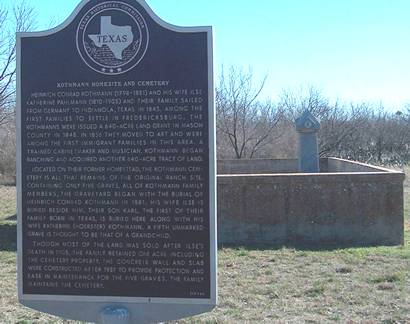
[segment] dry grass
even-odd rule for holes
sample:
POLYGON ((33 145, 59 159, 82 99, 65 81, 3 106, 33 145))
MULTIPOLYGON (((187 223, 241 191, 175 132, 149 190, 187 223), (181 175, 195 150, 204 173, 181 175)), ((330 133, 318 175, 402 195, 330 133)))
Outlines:
POLYGON ((408 271, 410 267, 410 249, 398 248, 374 248, 372 249, 346 249, 338 251, 328 251, 316 252, 285 249, 273 251, 269 250, 249 251, 249 255, 239 256, 238 250, 227 249, 220 251, 220 265, 219 269, 221 290, 219 306, 214 313, 199 318, 205 320, 213 320, 231 322, 290 322, 297 323, 309 321, 319 323, 340 320, 362 321, 366 320, 410 322, 410 279, 408 271), (380 284, 391 283, 391 289, 380 289, 380 284))
POLYGON ((16 221, 16 188, 13 186, 0 186, 0 224, 9 223, 15 223, 16 221))
MULTIPOLYGON (((219 303, 217 308, 212 312, 189 319, 178 321, 178 323, 329 323, 337 322, 348 323, 410 323, 410 178, 405 181, 405 214, 406 226, 405 245, 401 247, 352 248, 330 251, 306 251, 291 249, 268 249, 226 248, 220 249, 218 254, 219 260, 219 303)), ((16 285, 15 252, 0 251, 0 323, 75 323, 33 311, 18 304, 16 294, 16 285)), ((14 187, 0 187, 0 222, 15 213, 14 187)), ((406 168, 407 174, 410 174, 410 168, 406 168)))
POLYGON ((76 322, 63 320, 52 316, 48 316, 43 313, 37 312, 21 305, 17 301, 16 278, 16 253, 10 252, 0 251, 0 324, 6 324, 17 323, 21 324, 42 323, 74 323, 76 322))

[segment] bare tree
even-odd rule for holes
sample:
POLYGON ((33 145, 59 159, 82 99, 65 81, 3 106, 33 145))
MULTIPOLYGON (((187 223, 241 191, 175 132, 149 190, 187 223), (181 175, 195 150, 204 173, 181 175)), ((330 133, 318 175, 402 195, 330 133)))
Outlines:
POLYGON ((16 149, 16 135, 15 122, 13 116, 10 116, 7 120, 2 126, 0 130, 0 175, 5 176, 3 175, 11 176, 15 175, 16 149))
POLYGON ((283 109, 287 118, 293 121, 302 114, 305 110, 309 110, 313 115, 319 118, 325 114, 329 111, 329 100, 323 95, 321 91, 311 85, 310 87, 306 88, 301 87, 297 89, 290 90, 292 89, 283 90, 280 96, 280 105, 283 109))
POLYGON ((252 71, 245 72, 239 69, 231 67, 227 76, 222 72, 216 92, 216 102, 217 122, 218 140, 219 150, 223 150, 220 143, 227 143, 233 151, 235 158, 253 158, 260 149, 269 142, 280 119, 281 112, 269 101, 262 102, 258 99, 266 81, 266 77, 255 87, 253 83, 253 76, 252 71))
POLYGON ((352 144, 356 144, 358 138, 369 117, 369 106, 364 104, 356 105, 352 104, 348 107, 342 105, 337 101, 331 103, 317 88, 310 87, 306 90, 300 89, 296 91, 287 90, 282 92, 280 103, 289 121, 295 120, 303 111, 308 110, 320 120, 321 126, 319 134, 319 153, 322 157, 331 155, 335 156, 348 157, 351 149, 352 144))
POLYGON ((322 124, 319 136, 319 152, 320 156, 326 156, 335 155, 340 157, 353 158, 352 151, 359 146, 361 134, 368 123, 368 119, 370 115, 370 107, 366 104, 350 104, 350 106, 342 106, 337 102, 330 106, 327 112, 326 110, 321 117, 322 124))
POLYGON ((367 139, 367 159, 375 163, 382 164, 405 164, 409 162, 410 158, 410 125, 408 115, 400 112, 393 113, 385 110, 385 109, 382 105, 375 109, 371 117, 368 129, 366 131, 366 136, 362 136, 367 139))
POLYGON ((4 124, 7 118, 13 111, 15 99, 15 85, 16 63, 16 38, 15 33, 30 30, 34 25, 34 13, 33 8, 29 7, 25 1, 21 1, 14 6, 12 10, 8 10, 5 6, 0 6, 0 125, 4 124))

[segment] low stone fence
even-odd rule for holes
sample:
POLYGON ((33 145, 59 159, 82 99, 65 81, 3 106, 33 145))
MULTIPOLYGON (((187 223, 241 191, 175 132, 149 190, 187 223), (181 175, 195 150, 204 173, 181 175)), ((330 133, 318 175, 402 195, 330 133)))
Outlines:
POLYGON ((321 173, 304 174, 287 172, 294 172, 297 160, 273 160, 219 161, 218 168, 218 244, 251 245, 265 244, 272 245, 311 245, 323 247, 334 246, 398 245, 403 243, 403 187, 404 173, 340 159, 330 158, 321 160, 321 173), (247 175, 246 168, 252 172, 247 175))

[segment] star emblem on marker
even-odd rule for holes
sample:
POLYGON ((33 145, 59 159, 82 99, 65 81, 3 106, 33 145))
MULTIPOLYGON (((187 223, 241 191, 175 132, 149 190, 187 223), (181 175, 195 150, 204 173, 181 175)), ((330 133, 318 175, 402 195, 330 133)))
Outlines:
POLYGON ((123 69, 119 68, 118 67, 117 72, 121 72, 122 70, 123 69))
POLYGON ((111 74, 112 73, 115 71, 112 69, 109 70, 111 74))
POLYGON ((104 68, 101 69, 103 73, 104 72, 107 70, 104 68))

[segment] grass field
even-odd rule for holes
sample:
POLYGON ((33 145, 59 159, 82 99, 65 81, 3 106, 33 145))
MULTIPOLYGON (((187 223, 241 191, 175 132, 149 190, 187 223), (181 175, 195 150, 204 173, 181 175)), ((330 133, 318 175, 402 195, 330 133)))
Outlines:
POLYGON ((16 190, 14 186, 0 186, 0 224, 16 224, 16 190))
MULTIPOLYGON (((350 323, 410 323, 410 181, 406 178, 405 189, 405 244, 401 247, 353 248, 328 251, 313 251, 284 248, 280 249, 270 249, 224 248, 219 250, 219 305, 213 312, 190 319, 179 321, 181 323, 298 323, 304 322, 317 323, 337 322, 350 323)), ((16 294, 16 253, 12 251, 0 251, 0 323, 75 323, 33 311, 18 304, 16 294)), ((0 225, 14 223, 15 205, 15 189, 11 187, 0 187, 0 225)))

